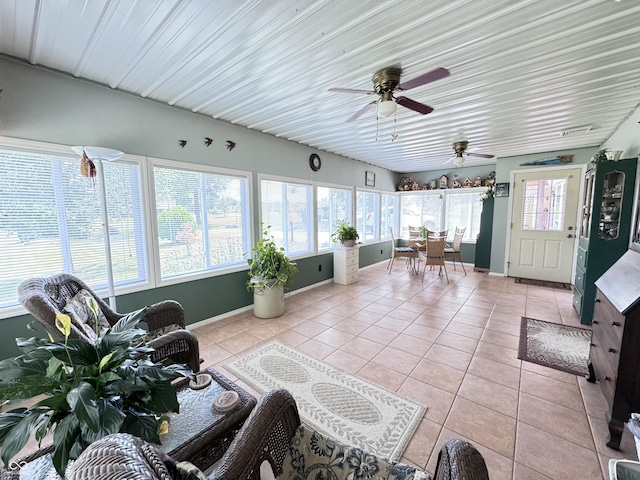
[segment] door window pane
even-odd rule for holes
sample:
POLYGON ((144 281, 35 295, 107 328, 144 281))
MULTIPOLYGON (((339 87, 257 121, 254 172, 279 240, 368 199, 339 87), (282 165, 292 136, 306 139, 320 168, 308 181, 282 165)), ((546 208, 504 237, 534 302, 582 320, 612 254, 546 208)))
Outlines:
POLYGON ((565 205, 566 199, 566 188, 567 184, 566 179, 547 179, 525 181, 522 222, 522 230, 563 230, 565 205))
POLYGON ((336 188, 319 186, 317 189, 317 220, 318 242, 318 250, 328 249, 335 245, 332 241, 331 234, 336 231, 336 227, 340 221, 345 220, 350 222, 352 218, 352 197, 351 190, 336 188))

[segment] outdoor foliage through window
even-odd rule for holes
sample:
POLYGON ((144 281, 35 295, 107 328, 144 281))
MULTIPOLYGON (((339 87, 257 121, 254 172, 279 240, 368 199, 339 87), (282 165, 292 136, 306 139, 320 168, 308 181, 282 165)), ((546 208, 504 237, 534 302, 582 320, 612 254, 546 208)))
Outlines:
POLYGON ((318 238, 318 249, 326 249, 330 248, 334 245, 331 238, 331 234, 336 231, 336 227, 340 221, 345 220, 351 223, 352 215, 352 201, 351 190, 346 189, 317 186, 318 238))

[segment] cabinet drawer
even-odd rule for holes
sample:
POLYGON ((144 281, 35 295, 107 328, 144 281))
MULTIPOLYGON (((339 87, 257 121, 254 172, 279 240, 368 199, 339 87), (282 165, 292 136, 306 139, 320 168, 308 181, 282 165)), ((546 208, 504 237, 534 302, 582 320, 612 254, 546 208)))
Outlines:
POLYGON ((353 273, 348 273, 346 276, 346 284, 349 284, 357 281, 358 279, 358 271, 357 271, 353 273))
POLYGON ((359 258, 356 254, 356 256, 350 256, 348 255, 345 260, 345 263, 347 267, 354 265, 359 265, 359 258))
POLYGON ((577 258, 576 263, 578 268, 582 270, 583 272, 586 271, 586 265, 588 252, 584 249, 578 247, 577 252, 577 258))
POLYGON ((610 408, 612 407, 613 403, 617 378, 617 369, 612 368, 605 353, 601 347, 597 345, 591 347, 590 356, 590 360, 594 369, 595 374, 605 398, 610 408))
POLYGON ((602 327, 602 331, 615 343, 621 344, 624 331, 625 321, 625 317, 621 314, 617 310, 601 292, 597 289, 594 307, 593 323, 598 327, 602 327))
POLYGON ((584 292, 585 274, 583 270, 577 267, 575 276, 574 283, 575 288, 581 292, 584 292))
POLYGON ((358 272, 359 268, 358 264, 356 263, 349 265, 346 266, 345 271, 347 275, 352 274, 355 272, 358 272))
POLYGON ((582 293, 576 289, 574 290, 573 299, 573 307, 576 312, 580 315, 582 314, 582 293))
POLYGON ((594 325, 593 330, 592 341, 591 339, 592 348, 598 352, 599 363, 600 362, 608 364, 613 372, 617 372, 620 359, 620 346, 621 342, 613 336, 613 332, 606 326, 594 325))

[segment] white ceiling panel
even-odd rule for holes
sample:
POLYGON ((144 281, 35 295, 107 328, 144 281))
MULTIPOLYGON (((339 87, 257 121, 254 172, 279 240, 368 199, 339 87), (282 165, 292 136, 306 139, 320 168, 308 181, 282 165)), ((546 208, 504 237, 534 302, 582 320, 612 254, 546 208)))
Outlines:
MULTIPOLYGON (((639 104, 640 68, 640 2, 628 0, 360 0, 241 1, 231 0, 0 0, 0 53, 235 124, 402 173, 438 169, 453 155, 451 139, 460 130, 469 137, 469 151, 508 156, 601 145, 639 104), (431 106, 434 110, 426 116, 399 105, 395 117, 377 120, 375 104, 355 122, 345 121, 379 96, 328 91, 329 87, 373 91, 372 74, 385 67, 401 67, 401 84, 441 66, 449 70, 451 76, 395 94, 431 106), (590 125, 581 132, 563 136, 560 132, 590 125)), ((468 157, 466 165, 492 164, 496 160, 468 157)))

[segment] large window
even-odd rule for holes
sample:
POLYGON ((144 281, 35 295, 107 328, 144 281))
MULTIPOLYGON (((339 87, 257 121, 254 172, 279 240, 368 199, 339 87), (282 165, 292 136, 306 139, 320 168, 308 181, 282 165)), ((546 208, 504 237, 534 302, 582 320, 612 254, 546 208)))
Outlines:
POLYGON ((291 256, 308 254, 313 252, 314 248, 313 190, 311 184, 307 184, 266 179, 261 179, 261 220, 265 226, 271 225, 270 234, 274 236, 277 244, 284 247, 287 255, 291 256))
POLYGON ((318 243, 318 249, 323 250, 331 248, 333 244, 331 234, 336 231, 337 224, 343 220, 352 222, 352 193, 351 189, 317 186, 317 221, 318 243))
POLYGON ((193 170, 158 164, 153 167, 160 270, 162 279, 244 265, 250 248, 248 177, 242 176, 193 170))
POLYGON ((399 234, 395 229, 397 228, 397 221, 400 203, 398 194, 381 194, 381 214, 380 218, 381 226, 381 239, 387 239, 391 238, 389 231, 389 228, 394 229, 395 236, 399 234))
POLYGON ((443 194, 439 192, 427 192, 420 194, 411 194, 403 195, 401 199, 402 208, 400 218, 400 225, 401 235, 405 237, 409 237, 409 227, 414 228, 418 228, 423 226, 432 231, 439 231, 442 227, 442 210, 443 204, 442 200, 443 194))
POLYGON ((476 191, 468 191, 464 189, 452 190, 445 195, 446 202, 445 209, 445 228, 449 233, 448 237, 453 239, 456 227, 461 228, 466 227, 464 240, 475 240, 480 230, 480 223, 482 208, 482 202, 480 198, 480 192, 476 191))
POLYGON ((380 237, 380 196, 378 193, 366 191, 358 191, 356 199, 356 221, 355 225, 360 235, 360 241, 364 242, 378 240, 380 237))
MULTIPOLYGON (((83 177, 80 172, 80 160, 78 156, 3 148, 0 151, 0 268, 0 308, 17 305, 17 287, 20 282, 31 277, 47 276, 63 272, 79 276, 94 289, 106 288, 107 279, 104 240, 105 236, 101 214, 100 187, 93 178, 83 177)), ((109 222, 109 230, 114 278, 116 285, 147 282, 146 254, 141 202, 140 166, 135 162, 103 162, 105 177, 109 222)))

